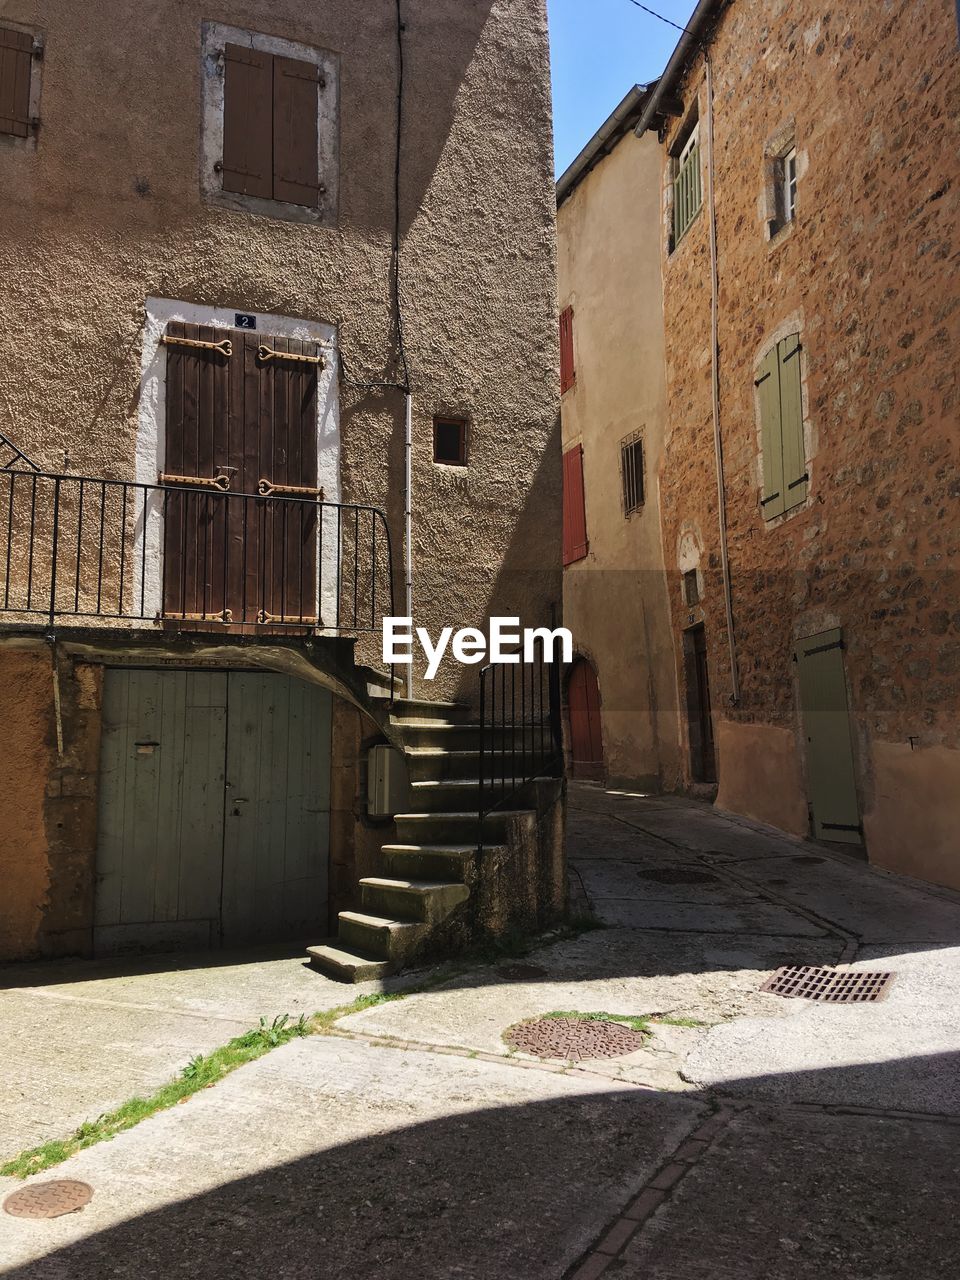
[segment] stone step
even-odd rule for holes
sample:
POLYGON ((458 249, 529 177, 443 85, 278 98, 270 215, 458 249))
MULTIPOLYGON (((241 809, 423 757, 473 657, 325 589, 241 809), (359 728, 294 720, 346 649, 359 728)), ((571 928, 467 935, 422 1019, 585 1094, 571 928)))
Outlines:
POLYGON ((380 877, 365 877, 360 880, 362 908, 366 911, 405 920, 410 919, 429 924, 444 920, 462 903, 469 898, 470 892, 466 884, 445 881, 380 877))
POLYGON ((382 846, 382 853, 387 874, 402 879, 418 879, 443 881, 468 884, 472 878, 477 851, 477 845, 429 845, 395 844, 382 846))
POLYGON ((480 781, 476 778, 470 779, 453 779, 422 781, 410 784, 410 806, 416 811, 432 812, 465 811, 479 808, 480 796, 480 781))
POLYGON ((323 943, 306 949, 312 967, 332 978, 346 982, 360 982, 383 978, 395 972, 397 966, 392 962, 348 947, 338 941, 334 943, 323 943))
POLYGON ((433 700, 396 698, 390 708, 390 720, 395 724, 409 723, 424 724, 458 724, 466 722, 470 714, 470 708, 464 704, 433 700))
POLYGON ((338 916, 340 941, 348 948, 399 964, 403 963, 411 957, 431 930, 429 925, 422 922, 398 919, 355 911, 341 911, 338 916))
MULTIPOLYGON (((426 748, 452 750, 480 751, 480 725, 471 722, 449 723, 438 721, 392 721, 397 737, 406 748, 426 748)), ((505 729, 501 727, 488 730, 484 740, 486 746, 494 745, 498 750, 505 744, 511 745, 514 750, 520 750, 525 737, 527 750, 531 752, 542 736, 533 730, 505 729)))
POLYGON ((442 748, 422 748, 419 747, 405 750, 404 755, 411 782, 434 781, 456 778, 475 778, 479 776, 480 754, 478 750, 446 750, 442 748))
MULTIPOLYGON (((480 834, 478 815, 476 810, 464 812, 415 812, 395 815, 398 843, 422 845, 450 844, 459 845, 478 842, 480 834)), ((485 816, 483 835, 484 845, 505 843, 506 830, 511 819, 521 819, 533 826, 536 820, 536 812, 531 810, 500 810, 485 816)))

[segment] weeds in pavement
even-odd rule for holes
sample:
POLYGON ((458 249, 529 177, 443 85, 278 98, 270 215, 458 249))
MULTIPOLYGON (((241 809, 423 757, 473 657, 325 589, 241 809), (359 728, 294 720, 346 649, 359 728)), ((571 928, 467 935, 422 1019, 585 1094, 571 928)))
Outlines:
POLYGON ((117 1108, 83 1124, 68 1138, 49 1142, 22 1152, 0 1166, 0 1175, 24 1178, 55 1166, 76 1153, 131 1128, 146 1118, 184 1101, 201 1089, 209 1087, 239 1067, 294 1039, 328 1031, 338 1018, 388 1000, 399 999, 402 995, 384 993, 362 996, 350 1004, 292 1021, 289 1014, 280 1014, 270 1022, 261 1017, 258 1026, 207 1054, 198 1054, 191 1058, 176 1078, 145 1097, 133 1097, 117 1108))

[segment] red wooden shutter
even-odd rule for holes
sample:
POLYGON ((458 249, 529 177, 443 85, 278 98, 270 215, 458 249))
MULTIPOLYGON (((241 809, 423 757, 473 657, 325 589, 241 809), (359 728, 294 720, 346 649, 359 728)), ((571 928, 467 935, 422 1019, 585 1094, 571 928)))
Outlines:
POLYGON ((32 36, 27 33, 4 28, 0 30, 0 132, 23 138, 29 136, 29 112, 33 41, 32 36))
POLYGON ((573 340, 573 308, 569 306, 560 313, 560 358, 561 394, 565 393, 575 383, 575 374, 573 340))
POLYGON ((223 190, 269 199, 273 197, 273 56, 254 49, 227 43, 225 48, 223 168, 223 190))
POLYGON ((563 564, 567 565, 585 557, 589 548, 586 530, 582 453, 582 447, 578 444, 563 454, 563 564))
POLYGON ((315 65, 302 61, 277 56, 274 60, 273 87, 273 195, 275 199, 316 208, 319 200, 318 143, 318 89, 320 73, 315 65))

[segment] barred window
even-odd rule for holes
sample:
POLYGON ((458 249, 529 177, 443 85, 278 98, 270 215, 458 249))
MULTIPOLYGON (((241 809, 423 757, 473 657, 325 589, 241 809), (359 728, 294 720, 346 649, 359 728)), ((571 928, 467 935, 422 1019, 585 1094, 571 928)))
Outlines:
POLYGON ((641 433, 637 432, 621 441, 621 451, 620 464, 624 517, 642 508, 644 500, 643 447, 641 433))

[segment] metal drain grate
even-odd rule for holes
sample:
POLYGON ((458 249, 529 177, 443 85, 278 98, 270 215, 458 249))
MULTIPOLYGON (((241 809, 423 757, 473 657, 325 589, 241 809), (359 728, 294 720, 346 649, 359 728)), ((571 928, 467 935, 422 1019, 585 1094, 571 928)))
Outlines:
POLYGON ((548 971, 542 967, 530 964, 516 963, 498 966, 495 973, 500 977, 515 981, 525 981, 541 979, 548 976, 548 971))
POLYGON ((717 882, 717 877, 711 873, 689 868, 667 868, 663 869, 641 869, 636 873, 640 878, 664 885, 705 884, 717 882))
POLYGON ((759 990, 791 998, 795 997, 824 1002, 844 1003, 875 1002, 885 996, 895 976, 894 972, 839 970, 808 966, 781 967, 761 986, 759 990))
POLYGON ((578 1061, 587 1059, 623 1056, 635 1052, 644 1046, 645 1038, 643 1033, 617 1023, 576 1018, 545 1018, 516 1025, 508 1030, 505 1037, 513 1047, 539 1057, 578 1061))
POLYGON ((29 1186, 12 1193, 3 1202, 4 1211, 10 1215, 22 1218, 47 1219, 74 1212, 84 1207, 92 1199, 93 1191, 88 1184, 75 1180, 54 1180, 29 1186))

